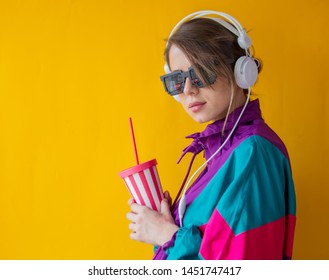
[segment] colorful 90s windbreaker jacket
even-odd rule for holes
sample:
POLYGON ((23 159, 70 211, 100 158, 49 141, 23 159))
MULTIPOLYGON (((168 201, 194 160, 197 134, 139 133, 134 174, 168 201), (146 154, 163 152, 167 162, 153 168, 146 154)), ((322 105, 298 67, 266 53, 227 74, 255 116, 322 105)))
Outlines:
MULTIPOLYGON (((156 247, 153 259, 290 259, 292 255, 296 213, 295 193, 288 153, 283 143, 277 135, 267 126, 262 118, 258 99, 249 103, 235 131, 220 153, 213 158, 191 186, 186 193, 186 210, 183 220, 183 224, 170 241, 160 247, 156 247)), ((201 133, 194 134, 188 137, 194 139, 192 144, 185 149, 183 155, 189 152, 196 154, 204 150, 205 157, 209 158, 223 142, 222 135, 223 121, 219 120, 211 124, 201 133)), ((238 108, 229 116, 224 135, 228 135, 243 108, 238 108)), ((173 216, 177 225, 179 225, 177 205, 173 208, 173 216)))

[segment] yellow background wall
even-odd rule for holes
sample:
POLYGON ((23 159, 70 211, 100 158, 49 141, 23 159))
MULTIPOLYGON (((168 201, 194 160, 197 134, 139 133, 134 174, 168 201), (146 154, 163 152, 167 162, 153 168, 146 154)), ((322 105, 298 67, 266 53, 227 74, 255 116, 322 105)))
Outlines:
POLYGON ((178 167, 175 163, 183 148, 190 143, 184 136, 204 128, 185 115, 179 104, 166 95, 158 78, 163 72, 163 58, 164 40, 174 25, 187 14, 202 9, 212 9, 232 14, 249 30, 258 56, 264 61, 264 67, 254 91, 261 100, 264 117, 285 142, 290 153, 297 194, 298 218, 294 251, 294 259, 329 259, 329 209, 328 148, 329 138, 328 37, 328 1, 284 0, 269 1, 253 0, 205 0, 184 1, 170 0, 155 2, 151 0, 127 1, 95 0, 34 0, 18 1, 0 0, 0 259, 149 259, 152 255, 152 246, 129 240, 128 220, 126 220, 128 193, 117 172, 135 164, 129 131, 128 116, 133 117, 140 161, 158 158, 158 168, 163 186, 175 195, 183 177, 189 160, 185 159, 178 167))

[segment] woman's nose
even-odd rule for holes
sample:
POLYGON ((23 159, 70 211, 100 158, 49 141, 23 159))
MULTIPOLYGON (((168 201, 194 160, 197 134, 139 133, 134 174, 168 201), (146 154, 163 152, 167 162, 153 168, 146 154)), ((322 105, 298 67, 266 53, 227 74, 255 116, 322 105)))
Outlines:
POLYGON ((192 84, 191 80, 189 79, 191 78, 186 78, 185 83, 184 89, 183 93, 187 95, 191 95, 196 94, 199 92, 199 88, 192 84))

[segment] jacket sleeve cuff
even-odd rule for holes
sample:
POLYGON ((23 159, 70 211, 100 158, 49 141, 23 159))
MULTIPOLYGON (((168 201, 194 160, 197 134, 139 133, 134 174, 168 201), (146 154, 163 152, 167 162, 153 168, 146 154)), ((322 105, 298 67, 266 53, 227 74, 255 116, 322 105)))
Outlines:
POLYGON ((177 232, 173 235, 172 239, 167 242, 163 245, 163 249, 165 250, 169 260, 186 259, 199 259, 199 253, 201 242, 202 241, 200 232, 197 226, 193 225, 188 226, 180 227, 177 232))

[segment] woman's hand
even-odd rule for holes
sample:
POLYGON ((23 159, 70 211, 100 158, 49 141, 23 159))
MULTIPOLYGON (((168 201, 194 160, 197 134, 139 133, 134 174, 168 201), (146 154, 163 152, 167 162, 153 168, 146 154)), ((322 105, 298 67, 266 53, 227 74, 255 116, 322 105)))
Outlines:
POLYGON ((159 212, 153 210, 147 207, 136 204, 132 198, 128 202, 132 211, 127 214, 127 219, 131 221, 128 228, 133 232, 129 235, 131 239, 155 245, 161 246, 172 238, 173 234, 178 230, 178 226, 174 222, 173 218, 170 211, 171 199, 169 193, 166 191, 164 194, 165 198, 161 202, 161 208, 159 212))

